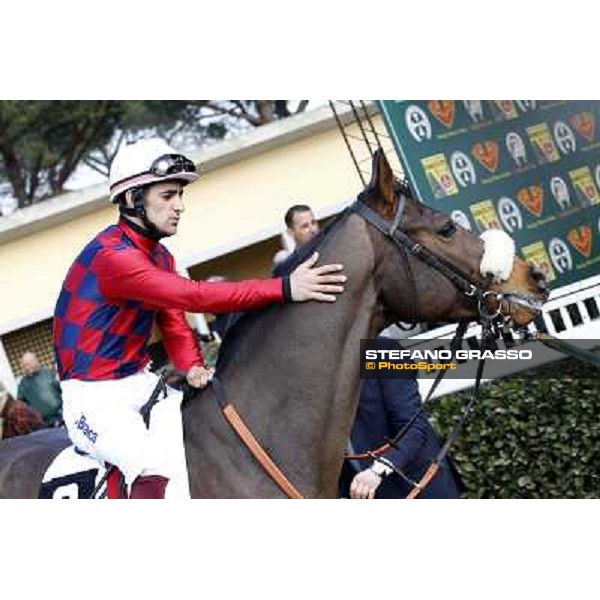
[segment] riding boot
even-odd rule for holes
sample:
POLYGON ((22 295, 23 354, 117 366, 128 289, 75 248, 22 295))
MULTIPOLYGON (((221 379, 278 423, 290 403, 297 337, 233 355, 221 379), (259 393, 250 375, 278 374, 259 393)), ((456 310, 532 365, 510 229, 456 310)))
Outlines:
POLYGON ((165 499, 165 490, 169 479, 159 475, 150 475, 148 476, 140 476, 136 478, 132 485, 130 495, 130 499, 165 499))

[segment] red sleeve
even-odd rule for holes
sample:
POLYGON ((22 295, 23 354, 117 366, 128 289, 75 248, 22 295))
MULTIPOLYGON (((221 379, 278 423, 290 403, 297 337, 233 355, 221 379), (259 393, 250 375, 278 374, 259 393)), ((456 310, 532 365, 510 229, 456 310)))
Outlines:
POLYGON ((193 332, 186 319, 183 311, 176 309, 166 309, 158 312, 157 319, 157 323, 163 335, 163 343, 172 364, 177 370, 186 372, 193 366, 204 366, 204 361, 193 332))
POLYGON ((216 313, 240 311, 259 308, 275 302, 284 302, 282 279, 250 280, 239 282, 195 282, 156 266, 142 251, 132 248, 117 249, 104 247, 96 256, 94 268, 97 275, 100 292, 108 298, 123 300, 135 300, 143 302, 149 307, 155 309, 176 309, 194 312, 209 312, 216 313))

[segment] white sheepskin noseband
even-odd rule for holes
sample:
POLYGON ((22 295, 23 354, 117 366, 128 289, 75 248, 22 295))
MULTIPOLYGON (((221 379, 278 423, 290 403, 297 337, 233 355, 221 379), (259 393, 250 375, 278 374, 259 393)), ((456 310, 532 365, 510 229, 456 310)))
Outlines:
POLYGON ((480 236, 484 244, 484 250, 480 266, 480 271, 482 276, 492 275, 494 283, 498 283, 508 280, 512 271, 515 255, 515 244, 513 239, 504 231, 495 229, 491 229, 482 233, 480 236))

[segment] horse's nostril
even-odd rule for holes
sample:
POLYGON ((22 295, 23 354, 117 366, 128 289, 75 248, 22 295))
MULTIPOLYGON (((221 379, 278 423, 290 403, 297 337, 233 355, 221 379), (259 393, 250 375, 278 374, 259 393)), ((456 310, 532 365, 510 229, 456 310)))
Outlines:
POLYGON ((531 277, 535 283, 540 294, 541 294, 546 301, 549 295, 548 285, 548 281, 546 277, 545 272, 541 269, 530 264, 529 270, 531 277))
POLYGON ((544 271, 538 268, 531 266, 530 269, 530 273, 532 277, 537 283, 541 285, 545 285, 546 283, 546 277, 544 271))
POLYGON ((550 292, 548 287, 548 283, 546 279, 545 278, 537 282, 537 287, 540 294, 546 299, 548 298, 550 292))

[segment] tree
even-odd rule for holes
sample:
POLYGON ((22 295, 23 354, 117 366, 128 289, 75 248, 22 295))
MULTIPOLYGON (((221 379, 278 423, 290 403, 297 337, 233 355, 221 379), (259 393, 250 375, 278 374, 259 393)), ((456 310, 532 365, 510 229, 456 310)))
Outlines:
POLYGON ((191 100, 187 101, 130 101, 122 102, 121 126, 112 140, 107 144, 92 151, 86 158, 84 163, 107 177, 113 159, 122 143, 150 135, 159 135, 178 148, 186 149, 195 148, 231 135, 236 135, 248 129, 261 126, 269 123, 304 111, 308 104, 307 100, 299 101, 293 108, 290 100, 191 100))
POLYGON ((257 127, 305 110, 308 101, 300 101, 294 108, 289 100, 227 100, 223 101, 203 100, 175 101, 0 101, 0 177, 8 180, 20 208, 62 192, 70 176, 83 162, 106 176, 113 158, 121 144, 148 135, 158 135, 179 146, 199 146, 211 140, 217 140, 252 127, 257 127))
POLYGON ((1 101, 0 106, 0 153, 3 163, 3 170, 21 207, 30 204, 36 199, 56 194, 62 191, 67 180, 90 149, 106 143, 110 138, 119 122, 120 104, 114 101, 1 101))

